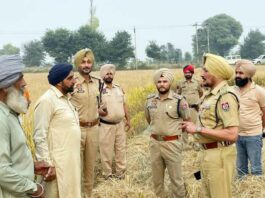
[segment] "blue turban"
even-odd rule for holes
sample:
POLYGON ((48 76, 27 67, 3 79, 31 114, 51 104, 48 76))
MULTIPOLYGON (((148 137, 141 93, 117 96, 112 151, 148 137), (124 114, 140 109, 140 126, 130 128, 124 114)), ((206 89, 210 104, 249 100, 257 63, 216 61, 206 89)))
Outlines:
POLYGON ((3 55, 1 56, 0 57, 0 89, 2 88, 6 88, 10 86, 16 82, 22 74, 23 68, 24 70, 24 65, 20 56, 18 55, 3 55))
POLYGON ((49 84, 53 85, 54 86, 63 81, 69 74, 73 69, 73 66, 69 64, 57 64, 55 65, 51 68, 49 72, 48 77, 49 84))

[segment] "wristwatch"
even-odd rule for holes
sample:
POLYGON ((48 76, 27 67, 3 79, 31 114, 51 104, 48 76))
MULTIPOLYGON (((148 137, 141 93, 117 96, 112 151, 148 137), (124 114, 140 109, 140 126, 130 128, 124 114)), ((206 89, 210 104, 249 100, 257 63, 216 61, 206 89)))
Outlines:
POLYGON ((196 127, 196 131, 195 129, 196 133, 201 133, 202 132, 202 128, 203 127, 200 126, 196 127))

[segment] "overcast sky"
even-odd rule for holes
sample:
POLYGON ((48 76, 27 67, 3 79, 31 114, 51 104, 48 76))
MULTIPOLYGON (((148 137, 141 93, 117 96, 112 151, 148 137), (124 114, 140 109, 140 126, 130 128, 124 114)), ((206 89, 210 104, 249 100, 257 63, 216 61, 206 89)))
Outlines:
MULTIPOLYGON (((104 33, 107 39, 110 40, 118 30, 127 30, 131 35, 134 43, 133 27, 136 26, 136 34, 137 54, 138 58, 143 59, 146 57, 145 52, 145 48, 149 41, 154 40, 160 45, 170 42, 177 48, 181 48, 183 52, 187 51, 192 52, 191 41, 191 37, 195 32, 195 28, 191 25, 197 22, 201 23, 208 18, 223 13, 230 15, 240 22, 243 26, 244 32, 240 40, 242 41, 244 36, 246 36, 250 29, 258 29, 265 34, 265 0, 248 0, 244 1, 240 0, 180 0, 94 0, 94 5, 96 8, 96 16, 99 20, 100 24, 99 30, 104 33)), ((88 23, 90 5, 89 0, 0 0, 0 19, 1 23, 0 32, 0 49, 4 44, 11 43, 18 47, 34 39, 41 39, 47 29, 66 28, 70 30, 76 30, 82 25, 88 23)))

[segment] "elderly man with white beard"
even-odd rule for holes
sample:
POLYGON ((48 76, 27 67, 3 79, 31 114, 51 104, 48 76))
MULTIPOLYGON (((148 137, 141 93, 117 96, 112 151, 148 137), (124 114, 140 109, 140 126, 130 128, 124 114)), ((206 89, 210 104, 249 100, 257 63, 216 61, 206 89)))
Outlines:
POLYGON ((19 198, 34 197, 43 197, 44 192, 43 187, 39 184, 34 183, 34 163, 29 149, 27 146, 25 137, 21 126, 18 119, 18 114, 27 112, 28 104, 26 98, 22 95, 25 89, 26 83, 23 77, 22 71, 24 66, 19 55, 5 55, 0 57, 0 130, 1 128, 0 135, 0 197, 7 198, 14 198, 21 197, 19 198))

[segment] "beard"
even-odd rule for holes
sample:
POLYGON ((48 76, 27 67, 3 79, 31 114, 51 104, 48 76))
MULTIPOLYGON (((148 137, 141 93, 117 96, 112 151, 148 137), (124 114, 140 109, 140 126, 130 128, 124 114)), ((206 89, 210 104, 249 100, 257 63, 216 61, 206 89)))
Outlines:
POLYGON ((111 78, 104 78, 104 82, 108 84, 112 83, 113 79, 111 78))
POLYGON ((185 75, 185 79, 189 80, 192 79, 192 75, 185 75))
POLYGON ((64 94, 71 93, 74 91, 74 85, 70 86, 72 87, 67 87, 63 82, 62 84, 62 91, 64 94))
POLYGON ((27 100, 24 96, 22 91, 16 89, 16 88, 12 86, 7 89, 7 96, 6 103, 8 107, 14 111, 19 114, 25 114, 27 112, 29 105, 28 101, 27 100))
POLYGON ((163 95, 164 94, 168 93, 169 91, 170 90, 163 87, 159 87, 161 88, 158 88, 158 92, 163 95))
POLYGON ((242 78, 236 77, 235 80, 235 84, 239 87, 243 87, 249 82, 249 78, 242 78))

